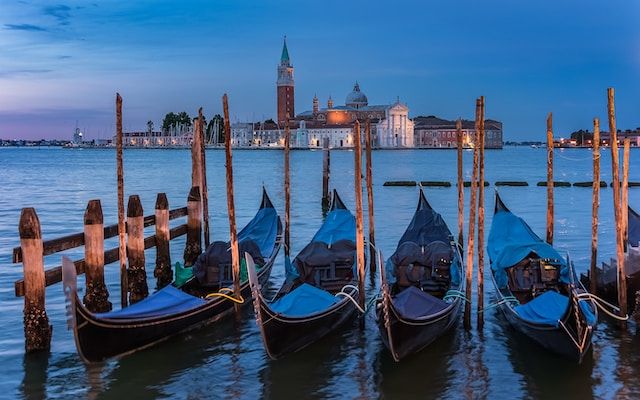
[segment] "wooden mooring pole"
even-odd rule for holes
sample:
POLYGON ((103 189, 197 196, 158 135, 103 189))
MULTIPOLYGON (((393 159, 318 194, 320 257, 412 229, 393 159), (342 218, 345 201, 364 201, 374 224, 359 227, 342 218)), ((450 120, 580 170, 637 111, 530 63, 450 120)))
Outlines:
POLYGON ((43 245, 40 222, 34 208, 24 208, 21 213, 19 225, 19 230, 25 288, 24 307, 24 319, 25 349, 27 353, 49 349, 51 340, 52 328, 49 324, 49 320, 45 310, 45 279, 43 253, 43 245))
POLYGON ((474 252, 474 239, 476 219, 476 206, 478 179, 478 162, 479 156, 478 152, 479 138, 480 99, 476 99, 476 117, 475 126, 476 128, 474 140, 472 181, 471 183, 469 225, 467 247, 466 272, 466 278, 465 297, 469 300, 465 302, 464 319, 464 328, 468 330, 471 329, 471 309, 472 287, 474 252))
POLYGON ((458 201, 458 244, 462 250, 463 246, 463 231, 464 215, 463 217, 464 209, 464 199, 463 166, 463 142, 462 123, 460 117, 456 123, 457 147, 457 179, 458 201))
POLYGON ((613 200, 614 210, 616 239, 618 298, 619 307, 621 316, 627 316, 627 301, 626 278, 624 263, 623 225, 620 192, 619 165, 619 159, 615 116, 614 93, 614 88, 608 88, 608 115, 610 138, 610 144, 612 156, 612 166, 613 200))
POLYGON ((130 195, 127 208, 127 244, 128 266, 129 302, 131 304, 137 303, 148 296, 148 289, 145 263, 146 263, 144 251, 144 214, 140 199, 138 195, 130 195))
POLYGON ((284 159, 284 184, 285 206, 284 252, 286 259, 290 258, 290 158, 290 135, 288 115, 285 121, 284 153, 283 155, 284 159))
POLYGON ((198 113, 198 119, 197 123, 200 140, 200 162, 201 194, 202 202, 203 220, 204 242, 205 249, 209 246, 210 242, 209 215, 208 190, 207 185, 206 162, 206 145, 204 124, 204 120, 202 112, 202 107, 200 107, 198 113))
POLYGON ((171 265, 170 250, 169 209, 168 199, 165 193, 158 193, 155 206, 156 258, 156 263, 154 271, 154 275, 156 278, 156 288, 160 289, 166 286, 172 282, 173 278, 171 265))
POLYGON ((485 109, 484 96, 480 96, 480 112, 478 137, 479 155, 479 175, 478 198, 478 244, 477 248, 478 254, 477 297, 478 295, 477 313, 477 324, 478 330, 482 330, 484 323, 484 245, 484 221, 485 217, 484 200, 484 158, 485 136, 485 109))
POLYGON ((202 251, 201 243, 202 229, 201 218, 202 214, 201 209, 201 198, 199 188, 198 186, 193 186, 190 190, 187 200, 187 236, 184 254, 184 266, 189 267, 193 266, 196 260, 202 251))
POLYGON ((323 215, 328 211, 330 204, 329 184, 330 174, 330 159, 329 138, 323 138, 323 175, 322 198, 322 203, 323 215))
MULTIPOLYGON (((231 140, 231 134, 228 105, 228 97, 226 93, 223 96, 223 104, 225 131, 225 145, 226 167, 226 178, 227 198, 228 212, 230 228, 230 239, 233 277, 234 285, 234 290, 236 298, 240 298, 240 267, 239 252, 236 227, 233 181, 232 159, 231 140)), ((234 303, 237 315, 239 316, 240 307, 240 303, 234 303)))
POLYGON ((121 308, 128 306, 128 294, 126 241, 125 237, 126 233, 124 199, 123 163, 123 144, 122 121, 122 97, 117 92, 116 97, 116 141, 117 175, 118 218, 119 255, 120 267, 121 301, 121 308))
POLYGON ((112 303, 108 301, 109 295, 105 282, 104 275, 104 265, 105 261, 104 252, 104 227, 103 214, 100 200, 91 200, 88 204, 84 216, 84 237, 85 269, 86 287, 83 302, 89 311, 96 313, 107 312, 112 309, 112 303))
MULTIPOLYGON (((358 275, 359 305, 364 309, 365 303, 365 297, 364 282, 366 270, 365 269, 364 242, 363 209, 362 188, 362 161, 361 156, 362 152, 360 126, 360 122, 356 119, 354 129, 354 183, 355 195, 356 217, 356 255, 358 275)), ((364 326, 364 318, 362 318, 361 326, 364 326)))
POLYGON ((549 113, 547 119, 547 215, 546 238, 547 243, 553 245, 554 223, 554 201, 553 194, 554 196, 553 177, 553 154, 554 150, 552 122, 552 113, 549 113))
POLYGON ((621 209, 622 213, 623 233, 623 239, 624 251, 627 252, 628 232, 628 197, 629 179, 630 138, 626 137, 623 143, 623 177, 621 189, 621 200, 622 204, 621 209))
POLYGON ((370 122, 367 118, 365 128, 365 141, 366 163, 366 182, 368 206, 369 249, 370 259, 369 258, 371 276, 373 277, 373 273, 376 269, 376 258, 375 235, 374 206, 372 169, 372 148, 370 126, 370 122))
POLYGON ((596 295, 597 289, 596 273, 597 261, 598 233, 598 218, 600 191, 600 151, 599 147, 600 143, 600 131, 599 118, 594 118, 593 153, 593 185, 592 208, 592 238, 591 243, 590 278, 590 292, 596 295))

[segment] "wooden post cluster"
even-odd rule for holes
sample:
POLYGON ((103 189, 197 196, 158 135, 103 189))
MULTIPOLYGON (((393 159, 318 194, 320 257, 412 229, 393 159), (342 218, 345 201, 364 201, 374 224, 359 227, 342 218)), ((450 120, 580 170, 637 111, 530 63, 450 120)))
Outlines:
POLYGON ((284 183, 285 205, 285 209, 284 252, 286 258, 288 259, 290 255, 290 158, 290 134, 288 116, 288 114, 285 123, 284 154, 284 183))
POLYGON ((158 193, 155 206, 155 221, 156 249, 156 263, 154 271, 154 276, 157 282, 156 288, 160 289, 171 283, 173 279, 171 264, 170 251, 169 208, 168 200, 165 193, 158 193))
POLYGON ((484 220, 485 216, 484 201, 484 158, 485 136, 485 111, 484 96, 480 96, 480 112, 478 136, 479 156, 479 175, 478 198, 478 247, 477 245, 478 257, 477 294, 478 298, 477 311, 478 311, 477 320, 477 326, 479 330, 483 330, 484 320, 484 284, 483 280, 484 276, 484 220))
POLYGON ((84 216, 85 270, 86 288, 83 300, 84 305, 92 312, 96 313, 103 312, 109 312, 112 308, 112 304, 108 301, 109 295, 105 282, 104 275, 104 227, 103 214, 100 200, 91 200, 88 204, 84 216))
POLYGON ((590 292, 595 294, 597 290, 596 274, 597 260, 598 232, 598 216, 600 192, 600 151, 599 147, 600 143, 600 128, 599 119, 595 117, 594 122, 593 149, 593 185, 592 208, 592 237, 591 244, 590 277, 590 292))
POLYGON ((366 181, 368 204, 368 216, 369 238, 370 262, 370 271, 374 272, 376 268, 375 228, 374 215, 374 206, 372 174, 372 148, 370 126, 370 121, 367 119, 365 127, 365 141, 366 163, 366 181))
POLYGON ((140 199, 138 195, 130 195, 127 208, 127 244, 128 266, 129 302, 131 304, 137 303, 148 296, 148 289, 145 265, 146 261, 144 252, 145 248, 144 243, 144 214, 140 199))
POLYGON ((45 282, 43 252, 43 245, 40 222, 34 208, 24 208, 21 213, 19 225, 20 242, 22 250, 24 280, 25 282, 24 315, 25 349, 27 353, 42 350, 49 350, 52 331, 45 309, 45 282))
POLYGON ((322 204, 323 212, 326 212, 328 210, 330 203, 329 185, 330 173, 330 159, 329 138, 324 138, 323 143, 323 175, 322 198, 322 204))
POLYGON ((466 270, 466 281, 465 296, 469 301, 465 301, 464 320, 464 326, 466 330, 471 329, 471 304, 470 302, 472 291, 473 261, 474 255, 474 240, 476 217, 476 207, 478 180, 479 138, 480 120, 480 108, 481 106, 480 99, 477 99, 476 104, 475 135, 473 155, 473 170, 471 186, 470 203, 469 225, 467 249, 466 270))
POLYGON ((553 176, 553 154, 554 150, 552 122, 552 113, 549 113, 547 119, 547 215, 546 238, 547 243, 553 244, 554 225, 554 221, 553 176))
POLYGON ((620 309, 620 315, 624 317, 627 313, 627 303, 626 276, 624 262, 624 253, 623 232, 624 224, 622 220, 622 208, 620 192, 619 165, 619 159, 615 116, 614 93, 614 88, 608 88, 608 114, 610 138, 610 144, 612 156, 612 181, 614 213, 616 228, 617 261, 618 301, 620 309))
MULTIPOLYGON (((231 139, 231 134, 228 105, 228 99, 227 94, 223 94, 223 104, 225 131, 225 144, 227 203, 230 228, 230 236, 234 290, 236 297, 240 297, 240 267, 239 252, 236 228, 234 197, 232 162, 231 139)), ((235 303, 235 310, 239 316, 240 304, 235 303)))
POLYGON ((458 243, 461 249, 463 247, 463 241, 464 203, 463 168, 463 142, 462 123, 460 117, 456 123, 457 149, 457 179, 458 201, 458 243))
POLYGON ((209 246, 210 242, 209 215, 208 190, 207 185, 206 162, 206 155, 205 148, 206 142, 205 137, 204 120, 202 112, 202 108, 199 107, 197 124, 200 138, 200 182, 202 203, 203 215, 203 219, 204 241, 205 249, 209 246))
POLYGON ((198 186, 193 186, 190 190, 187 200, 187 210, 188 214, 187 219, 187 238, 183 257, 185 267, 192 267, 202 250, 201 233, 202 226, 201 221, 201 200, 200 191, 198 186))
POLYGON ((359 305, 364 309, 365 301, 365 292, 364 287, 365 267, 364 244, 363 208, 362 189, 362 171, 360 122, 356 119, 354 130, 354 181, 355 195, 356 217, 356 255, 358 275, 359 305))
POLYGON ((122 120, 122 99, 120 95, 116 93, 116 145, 117 169, 118 224, 119 248, 121 295, 121 307, 125 308, 128 304, 128 292, 127 269, 126 258, 127 260, 126 247, 126 242, 125 238, 126 232, 124 204, 123 158, 123 143, 122 120))

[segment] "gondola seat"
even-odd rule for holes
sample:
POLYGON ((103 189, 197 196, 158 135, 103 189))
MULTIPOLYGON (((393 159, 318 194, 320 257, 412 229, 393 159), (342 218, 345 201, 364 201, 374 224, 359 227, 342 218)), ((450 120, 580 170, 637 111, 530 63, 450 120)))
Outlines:
POLYGON ((419 289, 414 286, 410 286, 395 296, 392 301, 394 307, 402 317, 413 319, 419 319, 422 317, 434 314, 447 308, 450 304, 419 289))
POLYGON ((141 301, 122 309, 105 313, 99 313, 95 315, 100 318, 119 319, 130 319, 135 320, 139 319, 159 317, 186 311, 199 307, 207 301, 190 295, 177 288, 172 285, 169 285, 141 301))
POLYGON ((306 283, 304 283, 269 305, 273 311, 291 317, 300 317, 316 313, 328 309, 340 300, 328 292, 306 283))

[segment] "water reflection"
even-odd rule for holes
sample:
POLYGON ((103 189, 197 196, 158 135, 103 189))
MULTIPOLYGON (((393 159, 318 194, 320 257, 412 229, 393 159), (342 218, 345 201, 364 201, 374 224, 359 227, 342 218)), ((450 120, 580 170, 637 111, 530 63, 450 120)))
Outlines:
POLYGON ((25 373, 20 388, 23 398, 30 400, 41 399, 46 397, 47 381, 47 374, 49 366, 49 360, 50 356, 49 352, 42 351, 34 354, 25 355, 23 358, 23 365, 25 373))

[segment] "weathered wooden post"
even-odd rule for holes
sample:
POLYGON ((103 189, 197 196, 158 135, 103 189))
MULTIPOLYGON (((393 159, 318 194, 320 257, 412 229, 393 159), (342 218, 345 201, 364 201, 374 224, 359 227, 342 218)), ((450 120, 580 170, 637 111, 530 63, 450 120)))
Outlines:
POLYGON ((617 262, 617 266, 618 300, 621 316, 627 316, 627 301, 626 278, 624 260, 623 226, 620 193, 619 164, 619 159, 615 116, 614 93, 614 88, 608 88, 608 115, 610 138, 610 144, 612 156, 612 174, 614 215, 616 228, 617 262))
MULTIPOLYGON (((192 166, 192 187, 197 186, 201 189, 202 182, 202 178, 201 174, 202 170, 202 159, 201 140, 201 136, 199 131, 200 125, 196 119, 194 124, 191 148, 192 166)), ((202 197, 202 193, 200 190, 200 194, 202 197)))
POLYGON ((460 117, 456 123, 457 145, 457 178, 458 200, 458 243, 461 249, 463 247, 463 243, 464 201, 463 171, 463 142, 462 123, 460 117))
POLYGON ((477 279, 478 299, 477 309, 478 313, 477 318, 477 326, 479 330, 483 330, 484 320, 484 281, 484 220, 485 216, 484 201, 484 158, 485 136, 484 126, 485 116, 485 111, 484 96, 480 96, 480 111, 478 140, 479 152, 479 170, 478 203, 478 245, 477 249, 478 253, 478 275, 477 279))
POLYGON ((201 107, 198 112, 198 119, 197 123, 200 139, 200 165, 201 169, 200 173, 201 181, 201 191, 202 201, 203 217, 204 239, 205 249, 209 246, 210 242, 209 217, 208 192, 207 184, 206 163, 206 157, 205 148, 206 142, 205 137, 204 120, 201 107))
POLYGON ((187 200, 187 235, 184 253, 184 267, 192 267, 197 258, 202 253, 201 240, 202 227, 201 218, 202 214, 201 209, 201 200, 199 186, 193 186, 190 190, 187 200))
MULTIPOLYGON (((225 131, 226 180, 228 213, 230 228, 230 237, 232 265, 235 297, 240 298, 240 266, 239 251, 236 228, 234 197, 232 161, 231 138, 231 132, 229 120, 228 97, 226 93, 223 96, 223 103, 225 131)), ((234 303, 237 315, 239 316, 240 307, 240 303, 234 303)))
POLYGON ((376 267, 375 229, 374 214, 373 182, 372 173, 372 148, 370 128, 370 122, 368 118, 365 127, 365 141, 366 163, 366 182, 368 202, 368 216, 369 238, 370 262, 370 271, 375 273, 376 267))
POLYGON ((103 214, 100 200, 91 200, 88 204, 84 216, 84 237, 86 290, 83 298, 83 302, 90 311, 95 313, 104 312, 109 312, 112 308, 112 304, 108 301, 109 295, 105 282, 104 275, 104 229, 103 214))
POLYGON ((598 217, 600 190, 600 152, 599 148, 600 142, 600 132, 599 119, 595 117, 594 122, 593 149, 593 181, 592 212, 592 233, 591 250, 590 275, 590 292, 596 294, 597 288, 596 275, 597 257, 598 235, 598 217))
POLYGON ((475 227, 476 221, 476 206, 478 179, 478 160, 479 156, 478 152, 479 138, 480 99, 476 99, 476 105, 475 134, 474 139, 473 162, 473 169, 471 186, 469 224, 467 248, 466 271, 466 278, 465 297, 468 301, 465 302, 464 318, 464 326, 467 330, 471 329, 471 309, 472 287, 473 268, 475 227))
POLYGON ((623 242, 625 253, 627 249, 628 235, 628 185, 629 168, 630 148, 630 139, 626 137, 623 143, 623 178, 621 190, 621 198, 622 204, 621 209, 622 213, 623 233, 623 242))
POLYGON ((155 288, 160 289, 166 286, 172 282, 173 278, 170 255, 170 241, 169 218, 169 206, 167 197, 165 193, 158 193, 155 208, 155 233, 156 261, 154 272, 157 283, 155 288))
POLYGON ((121 308, 128 306, 128 287, 126 241, 125 242, 126 228, 125 221, 124 198, 123 163, 123 144, 122 121, 122 99, 118 92, 116 95, 116 145, 117 167, 117 186, 118 208, 118 225, 119 247, 120 274, 121 292, 121 308))
POLYGON ((144 215, 142 206, 138 195, 130 195, 127 208, 127 241, 128 267, 129 299, 130 304, 134 304, 148 296, 148 289, 145 265, 144 242, 144 215))
POLYGON ((546 239, 547 243, 553 245, 554 223, 554 200, 553 196, 554 192, 553 173, 553 155, 554 149, 552 123, 552 113, 549 113, 547 120, 547 216, 546 239))
MULTIPOLYGON (((358 275, 359 305, 364 309, 365 301, 365 292, 364 288, 365 270, 364 241, 363 211, 362 188, 362 171, 360 122, 356 119, 354 129, 354 179, 356 214, 356 255, 358 275)), ((362 318, 361 326, 364 326, 364 318, 362 318)))
POLYGON ((42 350, 49 350, 52 331, 45 308, 45 282, 43 252, 43 244, 40 223, 34 208, 23 208, 21 214, 19 224, 19 231, 23 268, 25 290, 24 305, 24 319, 25 349, 27 353, 42 350))
POLYGON ((285 257, 288 259, 290 255, 290 158, 290 135, 288 115, 285 121, 284 154, 284 184, 285 206, 285 211, 284 250, 285 257))
POLYGON ((322 204, 323 212, 326 212, 328 210, 330 203, 329 187, 330 171, 330 159, 329 138, 323 138, 323 177, 322 200, 322 204))

